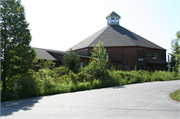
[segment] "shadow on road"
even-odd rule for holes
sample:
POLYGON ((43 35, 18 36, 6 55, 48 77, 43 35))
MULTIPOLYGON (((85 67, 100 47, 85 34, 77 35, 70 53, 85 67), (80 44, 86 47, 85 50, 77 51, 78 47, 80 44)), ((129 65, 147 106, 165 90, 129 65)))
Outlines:
POLYGON ((18 112, 19 110, 28 111, 26 110, 31 110, 31 108, 36 104, 34 103, 38 103, 40 99, 41 101, 42 97, 35 97, 37 98, 32 98, 20 100, 13 101, 3 102, 1 104, 1 116, 6 116, 11 115, 15 112, 18 112))
POLYGON ((125 86, 123 85, 121 86, 116 86, 112 88, 114 89, 125 88, 125 86))

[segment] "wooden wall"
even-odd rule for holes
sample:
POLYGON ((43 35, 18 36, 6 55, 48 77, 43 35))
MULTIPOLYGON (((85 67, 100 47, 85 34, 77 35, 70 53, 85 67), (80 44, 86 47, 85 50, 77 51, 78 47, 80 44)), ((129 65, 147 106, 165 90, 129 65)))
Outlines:
MULTIPOLYGON (((124 70, 134 70, 136 65, 136 69, 138 69, 138 65, 144 65, 144 68, 148 70, 166 70, 166 65, 164 64, 149 64, 146 60, 146 59, 145 55, 146 51, 151 52, 158 52, 159 54, 159 59, 157 60, 166 61, 166 52, 165 50, 161 50, 149 48, 137 47, 106 47, 107 52, 109 56, 109 60, 110 59, 108 63, 114 66, 115 66, 116 69, 119 69, 119 65, 123 65, 124 66, 124 70), (138 61, 138 58, 142 58, 145 60, 143 61, 138 61)), ((85 49, 80 49, 75 51, 78 52, 78 55, 91 56, 91 55, 90 51, 94 48, 83 48, 85 49)), ((87 66, 85 65, 90 62, 90 59, 85 57, 81 57, 80 60, 81 58, 80 62, 83 62, 83 66, 87 66)), ((63 60, 63 55, 55 55, 58 57, 62 60, 63 60)), ((59 61, 58 65, 63 63, 61 63, 59 61)))

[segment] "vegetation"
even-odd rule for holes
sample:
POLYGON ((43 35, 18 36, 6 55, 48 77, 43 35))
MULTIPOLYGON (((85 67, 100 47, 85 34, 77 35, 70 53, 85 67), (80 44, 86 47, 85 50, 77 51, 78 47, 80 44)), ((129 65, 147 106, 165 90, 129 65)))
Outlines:
POLYGON ((170 94, 170 97, 174 100, 180 102, 180 89, 179 89, 174 92, 170 94))
MULTIPOLYGON (((163 81, 178 80, 179 76, 178 72, 174 71, 172 72, 162 71, 158 71, 150 72, 145 70, 141 70, 135 71, 137 70, 127 71, 118 70, 116 71, 112 66, 110 70, 108 70, 105 65, 101 66, 101 65, 98 66, 102 68, 97 68, 96 66, 100 63, 104 64, 108 62, 107 61, 106 58, 108 57, 107 54, 103 48, 102 43, 99 43, 96 47, 96 49, 100 48, 102 52, 97 53, 96 56, 92 57, 91 62, 90 64, 85 67, 80 67, 78 73, 75 73, 67 67, 63 66, 62 66, 54 68, 45 67, 48 66, 52 67, 52 61, 47 60, 46 63, 44 60, 40 60, 39 64, 41 64, 45 63, 46 65, 38 70, 37 71, 30 69, 24 74, 19 77, 24 80, 18 80, 17 83, 18 84, 17 88, 13 88, 13 90, 2 91, 1 94, 1 100, 4 101, 30 97, 37 96, 65 93, 78 91, 94 89, 108 87, 124 85, 129 84, 146 82, 153 81, 163 81), (95 59, 93 58, 98 58, 98 56, 103 54, 102 59, 95 59), (40 62, 42 61, 43 63, 40 62)), ((17 79, 19 79, 18 76, 20 75, 17 75, 17 79)))
POLYGON ((29 70, 31 68, 35 65, 36 61, 35 56, 36 58, 36 54, 35 50, 30 47, 31 36, 30 31, 28 28, 28 24, 25 18, 24 8, 20 3, 20 1, 11 0, 13 1, 5 0, 1 1, 1 10, 0 14, 1 20, 1 29, 0 27, 1 33, 1 38, 0 36, 1 44, 1 76, 3 83, 3 90, 5 91, 8 89, 13 90, 13 87, 15 80, 21 80, 23 76, 23 74, 26 74, 29 70))
POLYGON ((171 48, 172 46, 171 50, 172 48, 172 53, 170 53, 171 57, 171 63, 170 61, 171 67, 171 72, 173 70, 178 71, 178 65, 180 68, 179 64, 180 58, 179 60, 180 56, 180 32, 179 30, 176 34, 176 36, 177 38, 172 40, 171 43, 171 48))
POLYGON ((78 64, 80 60, 80 59, 77 55, 77 53, 73 52, 71 48, 70 51, 70 52, 64 55, 64 61, 65 59, 64 64, 66 66, 71 70, 76 73, 78 72, 78 65, 80 64, 78 64))

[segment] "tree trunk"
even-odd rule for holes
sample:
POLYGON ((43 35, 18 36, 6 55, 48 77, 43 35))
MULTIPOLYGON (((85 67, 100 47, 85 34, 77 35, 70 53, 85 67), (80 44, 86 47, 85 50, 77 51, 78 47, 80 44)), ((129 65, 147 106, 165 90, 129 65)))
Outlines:
POLYGON ((3 74, 3 91, 6 91, 6 83, 7 71, 8 70, 4 69, 3 74))

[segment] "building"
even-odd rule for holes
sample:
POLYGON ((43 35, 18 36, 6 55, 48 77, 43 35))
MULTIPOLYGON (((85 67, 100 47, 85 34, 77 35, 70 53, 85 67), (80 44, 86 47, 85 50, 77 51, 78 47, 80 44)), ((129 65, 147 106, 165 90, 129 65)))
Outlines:
MULTIPOLYGON (((107 21, 107 26, 90 36, 81 42, 70 48, 74 51, 77 52, 81 60, 80 62, 80 66, 86 66, 89 62, 89 56, 91 56, 90 52, 93 48, 92 44, 96 45, 99 41, 103 42, 109 56, 109 64, 115 66, 116 69, 127 70, 132 70, 136 68, 136 69, 157 70, 166 70, 167 63, 166 60, 166 49, 163 48, 140 36, 132 32, 125 28, 120 25, 120 19, 121 17, 113 11, 113 12, 106 17, 107 21)), ((56 63, 57 61, 57 66, 62 64, 61 61, 63 60, 63 56, 66 52, 50 50, 43 49, 39 49, 35 48, 37 52, 39 57, 45 56, 45 58, 54 59, 56 63)))

